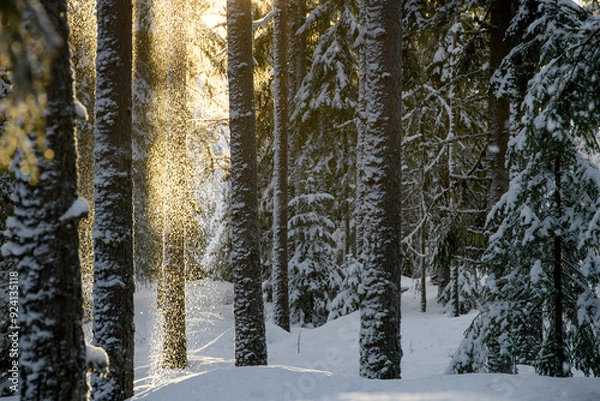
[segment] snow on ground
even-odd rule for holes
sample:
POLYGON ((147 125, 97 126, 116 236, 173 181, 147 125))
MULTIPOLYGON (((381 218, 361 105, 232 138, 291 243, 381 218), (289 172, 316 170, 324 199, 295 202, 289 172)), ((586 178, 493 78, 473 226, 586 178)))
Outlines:
MULTIPOLYGON (((453 318, 443 314, 441 308, 434 303, 435 287, 427 287, 431 296, 427 313, 420 313, 418 294, 413 292, 411 279, 405 279, 402 285, 411 285, 411 289, 403 294, 402 343, 404 354, 402 362, 403 379, 391 381, 366 380, 358 376, 358 341, 359 317, 357 313, 341 318, 315 329, 293 328, 289 334, 271 323, 267 324, 269 367, 233 367, 233 290, 231 284, 211 281, 191 282, 187 286, 188 370, 165 371, 160 368, 160 315, 156 309, 155 287, 140 286, 136 294, 136 318, 135 395, 131 401, 172 401, 191 400, 214 401, 295 401, 303 400, 336 401, 464 401, 600 401, 600 379, 580 377, 561 379, 537 376, 524 366, 520 375, 485 374, 444 375, 449 359, 474 315, 453 318)), ((17 397, 2 400, 17 401, 17 397)), ((271 311, 267 304, 267 317, 271 311)))
MULTIPOLYGON (((233 367, 233 290, 229 283, 202 281, 188 284, 187 306, 189 363, 186 371, 165 372, 159 368, 160 342, 155 326, 160 324, 152 288, 140 288, 136 296, 136 322, 137 332, 135 401, 173 401, 178 400, 233 401, 282 401, 295 400, 350 401, 532 401, 536 400, 600 401, 600 379, 579 377, 564 379, 541 377, 526 369, 519 375, 482 374, 464 375, 444 375, 449 359, 474 315, 452 318, 443 314, 441 308, 433 302, 436 287, 427 288, 431 294, 428 313, 420 313, 419 299, 412 289, 403 294, 402 343, 404 354, 402 362, 403 380, 387 381, 366 380, 358 376, 358 341, 359 317, 357 313, 341 318, 315 329, 293 328, 289 334, 271 323, 267 324, 269 367, 233 367)), ((413 284, 410 279, 405 279, 403 285, 413 284)), ((267 317, 271 313, 267 305, 267 317)))

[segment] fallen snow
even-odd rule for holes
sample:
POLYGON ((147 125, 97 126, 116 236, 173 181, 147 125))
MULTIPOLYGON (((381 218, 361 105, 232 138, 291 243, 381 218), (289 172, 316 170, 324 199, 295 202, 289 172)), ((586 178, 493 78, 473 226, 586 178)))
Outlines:
MULTIPOLYGON (((159 337, 153 329, 160 319, 155 312, 155 299, 151 288, 140 289, 136 297, 137 348, 136 353, 136 401, 164 401, 201 399, 207 401, 251 401, 255 400, 276 401, 299 400, 356 401, 370 400, 385 401, 537 401, 541 400, 600 401, 600 379, 579 377, 564 379, 540 377, 524 366, 520 375, 483 374, 463 375, 444 375, 451 355, 475 314, 454 318, 443 314, 441 309, 433 300, 436 288, 429 285, 429 311, 421 314, 419 296, 413 292, 411 279, 405 279, 403 284, 412 288, 403 294, 402 340, 404 355, 402 362, 403 379, 395 381, 374 381, 358 377, 358 340, 359 318, 357 313, 337 319, 317 329, 303 329, 295 326, 289 334, 269 322, 267 327, 269 366, 240 368, 233 365, 233 290, 231 284, 208 281, 189 283, 187 301, 189 362, 187 371, 165 372, 159 368, 157 358, 160 354, 159 337)), ((270 304, 266 314, 270 317, 270 304)))
MULTIPOLYGON (((289 334, 269 322, 267 326, 269 366, 240 368, 233 365, 233 287, 228 283, 208 281, 187 283, 188 370, 164 371, 159 366, 160 346, 160 314, 156 311, 155 287, 138 287, 135 300, 136 316, 135 395, 131 401, 164 401, 187 400, 220 401, 280 401, 295 400, 348 401, 549 401, 600 401, 600 379, 577 377, 565 379, 536 376, 529 367, 522 367, 519 375, 490 374, 448 375, 444 374, 453 353, 474 314, 451 319, 434 301, 435 287, 429 286, 429 311, 421 314, 419 294, 415 294, 411 279, 405 279, 402 284, 411 288, 403 294, 402 341, 404 356, 402 362, 403 379, 394 381, 366 380, 358 376, 358 340, 359 318, 357 313, 337 319, 317 329, 293 328, 289 334)), ((272 313, 267 305, 267 317, 272 313)), ((5 400, 17 401, 16 396, 5 400)))

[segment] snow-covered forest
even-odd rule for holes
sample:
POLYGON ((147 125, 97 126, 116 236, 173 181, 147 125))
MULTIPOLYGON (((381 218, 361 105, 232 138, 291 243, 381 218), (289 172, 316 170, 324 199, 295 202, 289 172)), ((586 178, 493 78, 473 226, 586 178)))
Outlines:
POLYGON ((189 399, 224 400, 600 400, 600 3, 596 0, 133 0, 2 0, 0 7, 0 226, 3 230, 0 266, 0 396, 12 400, 100 401, 189 399))

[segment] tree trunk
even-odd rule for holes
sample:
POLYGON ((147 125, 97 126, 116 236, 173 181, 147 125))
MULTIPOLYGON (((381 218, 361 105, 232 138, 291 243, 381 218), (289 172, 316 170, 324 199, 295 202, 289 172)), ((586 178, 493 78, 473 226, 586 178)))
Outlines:
POLYGON ((90 211, 87 219, 83 219, 79 225, 79 254, 82 274, 84 303, 84 321, 91 321, 93 304, 93 277, 94 249, 93 234, 94 212, 93 202, 94 194, 94 173, 95 119, 93 113, 95 109, 95 72, 94 57, 96 45, 96 30, 95 1, 88 0, 80 3, 68 2, 68 20, 70 28, 70 34, 69 42, 72 48, 71 64, 75 70, 74 77, 75 82, 76 98, 85 108, 88 113, 88 119, 79 118, 75 122, 75 128, 77 139, 76 143, 78 156, 77 164, 78 178, 78 189, 80 196, 90 202, 90 211))
POLYGON ((364 63, 365 70, 361 75, 364 80, 365 133, 361 146, 361 172, 358 192, 360 196, 360 222, 363 227, 361 259, 364 267, 362 281, 365 292, 360 308, 361 323, 360 342, 360 375, 371 379, 394 379, 400 377, 401 348, 400 343, 401 214, 401 75, 402 71, 401 58, 402 29, 401 24, 401 2, 386 0, 363 0, 364 55, 369 64, 364 63))
POLYGON ((167 130, 165 186, 163 246, 163 278, 164 282, 163 293, 163 367, 173 369, 185 369, 187 363, 185 283, 186 279, 185 258, 184 254, 186 217, 184 210, 186 179, 186 126, 187 122, 186 87, 187 42, 185 21, 187 0, 171 0, 168 48, 167 96, 167 130))
POLYGON ((132 144, 131 140, 132 120, 132 3, 109 0, 99 0, 97 4, 98 42, 96 65, 96 143, 94 151, 95 165, 95 188, 94 255, 94 318, 93 322, 94 344, 104 348, 110 359, 110 372, 105 376, 95 372, 92 376, 93 400, 124 400, 133 396, 134 364, 134 293, 133 236, 132 169, 132 144))
MULTIPOLYGON (((509 175, 506 166, 506 153, 508 148, 510 117, 510 104, 507 98, 497 98, 491 93, 488 102, 489 126, 490 134, 488 148, 490 186, 489 199, 489 209, 498 202, 503 194, 508 190, 509 182, 509 175)), ((498 69, 510 49, 505 37, 511 21, 512 0, 492 0, 490 11, 490 69, 492 73, 498 69)), ((508 373, 514 373, 512 363, 500 355, 499 346, 492 345, 489 349, 491 363, 489 364, 491 372, 508 373)))
MULTIPOLYGON (((497 98, 491 94, 488 101, 489 127, 490 136, 488 148, 488 152, 490 163, 490 177, 491 181, 489 199, 491 208, 508 189, 509 177, 506 165, 506 154, 508 147, 509 134, 510 104, 507 98, 497 98)), ((511 8, 512 0, 492 0, 490 11, 490 65, 492 73, 499 68, 504 58, 509 53, 510 47, 504 38, 511 21, 511 8)))
POLYGON ((260 258, 258 206, 257 177, 256 126, 253 93, 252 22, 250 0, 227 0, 227 7, 229 106, 231 170, 232 252, 232 262, 234 269, 235 366, 258 365, 267 365, 267 358, 260 258))
MULTIPOLYGON (((42 0, 41 3, 61 43, 49 67, 43 148, 33 146, 40 174, 36 176, 28 174, 24 159, 15 167, 14 216, 6 221, 11 239, 3 249, 3 255, 16 257, 20 293, 19 334, 20 400, 25 401, 82 401, 88 397, 85 373, 85 350, 82 323, 83 314, 80 263, 78 255, 78 223, 88 210, 86 202, 77 198, 76 150, 74 128, 73 83, 68 44, 67 3, 63 0, 42 0)), ((31 143, 36 143, 38 131, 30 135, 31 143)))
POLYGON ((274 105, 274 164, 273 229, 272 279, 273 283, 274 316, 275 324, 287 331, 290 331, 290 322, 288 284, 288 261, 287 242, 288 232, 287 228, 288 218, 288 118, 288 70, 287 66, 288 54, 287 41, 288 43, 287 5, 285 0, 274 0, 274 48, 273 67, 274 81, 273 85, 274 105))
MULTIPOLYGON (((555 232, 554 237, 553 264, 553 271, 554 293, 552 309, 554 311, 551 338, 552 346, 551 346, 553 362, 549 374, 550 376, 561 377, 569 376, 570 370, 565 368, 567 361, 563 331, 563 301, 564 295, 562 273, 563 258, 562 251, 562 234, 555 232)), ((561 165, 560 156, 556 156, 554 168, 555 183, 556 185, 554 196, 554 200, 557 214, 556 219, 559 223, 562 218, 561 179, 561 165)))

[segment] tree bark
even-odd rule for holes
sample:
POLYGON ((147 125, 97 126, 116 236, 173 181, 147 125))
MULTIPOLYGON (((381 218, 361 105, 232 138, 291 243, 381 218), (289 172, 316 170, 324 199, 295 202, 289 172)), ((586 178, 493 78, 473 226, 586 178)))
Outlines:
MULTIPOLYGON (((550 372, 550 376, 561 377, 565 377, 569 375, 569 369, 565 369, 567 362, 567 358, 563 330, 563 302, 564 295, 562 274, 563 274, 562 234, 555 232, 554 236, 553 265, 553 274, 554 292, 552 309, 554 311, 551 337, 553 357, 552 371, 550 372)), ((554 167, 555 185, 554 199, 556 210, 556 219, 559 223, 562 218, 561 179, 561 165, 560 156, 556 156, 554 167)))
MULTIPOLYGON (((510 117, 510 104, 507 98, 498 98, 490 94, 488 104, 490 137, 488 147, 488 152, 490 164, 490 178, 491 182, 489 198, 490 208, 494 205, 508 189, 509 177, 506 165, 506 153, 508 148, 510 117)), ((512 0, 492 0, 490 11, 490 65, 492 73, 498 69, 510 49, 505 37, 512 18, 511 12, 512 0)))
POLYGON ((99 0, 97 4, 98 40, 96 63, 96 143, 94 151, 95 167, 94 182, 95 186, 94 254, 94 298, 93 319, 94 344, 104 348, 110 358, 110 371, 106 376, 96 373, 92 374, 92 399, 112 401, 124 400, 133 396, 134 364, 134 313, 133 216, 132 181, 132 144, 131 140, 132 120, 132 3, 109 0, 99 0))
MULTIPOLYGON (((16 257, 20 296, 18 329, 19 333, 20 400, 83 401, 88 397, 85 373, 85 349, 82 325, 83 314, 80 263, 78 255, 78 223, 88 210, 86 202, 77 198, 76 147, 74 137, 74 123, 73 84, 68 41, 67 6, 65 0, 42 0, 41 3, 61 43, 49 67, 49 81, 46 87, 47 104, 44 115, 45 122, 43 147, 33 146, 39 171, 37 176, 29 174, 25 163, 15 164, 14 216, 8 219, 7 224, 11 239, 3 249, 3 255, 16 257)), ((29 138, 34 144, 39 138, 35 131, 29 138)))
POLYGON ((401 348, 400 343, 401 214, 401 75, 402 71, 401 56, 402 31, 401 20, 401 2, 389 0, 363 0, 364 58, 369 62, 362 65, 366 69, 361 75, 364 80, 365 131, 360 150, 362 154, 360 179, 358 192, 360 196, 360 222, 363 227, 362 243, 363 285, 365 290, 360 309, 361 323, 360 346, 360 375, 371 379, 394 379, 400 377, 401 348))
POLYGON ((273 283, 274 318, 276 324, 288 332, 290 329, 290 320, 288 286, 288 246, 287 242, 288 232, 287 228, 288 218, 288 80, 289 72, 287 67, 288 53, 288 32, 287 5, 285 0, 274 0, 274 26, 273 43, 274 47, 273 68, 274 80, 273 84, 274 106, 274 164, 273 229, 272 279, 273 283))
POLYGON ((229 113, 231 168, 232 260, 234 271, 235 366, 258 365, 267 365, 267 358, 260 258, 258 204, 257 179, 256 128, 253 92, 252 21, 250 0, 227 0, 228 49, 229 113))

